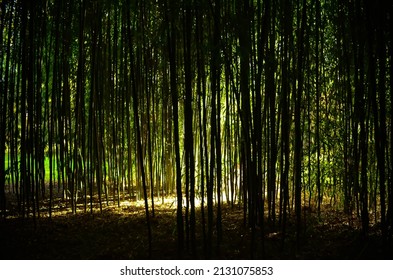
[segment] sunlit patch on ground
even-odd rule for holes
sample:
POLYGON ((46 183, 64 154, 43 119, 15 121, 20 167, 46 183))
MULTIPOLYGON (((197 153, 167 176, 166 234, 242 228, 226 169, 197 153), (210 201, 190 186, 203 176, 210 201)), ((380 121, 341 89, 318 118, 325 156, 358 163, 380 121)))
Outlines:
MULTIPOLYGON (((0 223, 0 239, 4 245, 0 253, 1 259, 146 259, 148 244, 144 200, 133 201, 125 200, 120 202, 120 208, 116 200, 105 203, 100 213, 99 203, 94 203, 92 211, 88 206, 85 213, 83 204, 77 206, 77 215, 73 213, 63 205, 53 208, 52 219, 48 219, 48 213, 42 210, 39 218, 32 218, 10 217, 0 223)), ((250 247, 255 245, 255 257, 269 259, 347 259, 392 258, 391 254, 384 252, 378 228, 371 226, 368 241, 364 242, 361 237, 360 225, 341 212, 322 212, 320 220, 315 213, 310 213, 303 228, 300 251, 296 251, 296 236, 294 219, 290 219, 287 225, 285 239, 278 223, 274 226, 266 221, 263 230, 259 225, 256 229, 256 238, 253 245, 251 245, 251 230, 243 221, 243 212, 241 207, 236 206, 232 208, 224 204, 222 208, 222 218, 223 234, 220 246, 221 255, 216 255, 215 249, 212 257, 223 259, 250 259, 250 247), (260 238, 264 235, 264 245, 260 238)), ((152 216, 151 202, 149 203, 150 217, 153 238, 152 242, 153 248, 152 257, 156 259, 177 259, 176 230, 176 198, 169 197, 163 200, 155 200, 155 217, 152 216)), ((197 240, 197 258, 205 258, 203 246, 202 218, 200 208, 196 211, 197 225, 196 234, 197 240)), ((186 258, 195 258, 187 251, 182 255, 186 258)), ((214 229, 213 248, 216 248, 216 230, 214 229)))

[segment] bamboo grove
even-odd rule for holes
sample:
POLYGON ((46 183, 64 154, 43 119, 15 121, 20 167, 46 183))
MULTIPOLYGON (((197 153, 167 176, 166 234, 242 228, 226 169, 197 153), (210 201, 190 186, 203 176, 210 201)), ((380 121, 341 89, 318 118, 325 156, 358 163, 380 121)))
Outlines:
POLYGON ((0 209, 4 219, 13 213, 11 209, 14 204, 20 217, 36 219, 52 215, 55 210, 55 199, 62 198, 71 213, 90 212, 137 197, 144 200, 148 238, 154 240, 149 219, 154 216, 155 203, 163 203, 166 197, 175 197, 179 257, 186 247, 195 255, 196 244, 202 243, 208 258, 214 250, 219 254, 222 231, 222 206, 243 207, 244 223, 251 231, 253 244, 263 244, 265 223, 274 224, 285 234, 289 221, 295 222, 298 242, 304 225, 302 209, 313 208, 319 213, 325 204, 361 219, 363 235, 367 236, 370 223, 380 223, 382 236, 387 242, 392 236, 393 185, 392 93, 393 54, 392 21, 392 4, 387 1, 347 0, 258 0, 236 1, 218 0, 148 1, 130 0, 118 1, 100 0, 22 1, 2 0, 0 6, 0 83, 0 209))

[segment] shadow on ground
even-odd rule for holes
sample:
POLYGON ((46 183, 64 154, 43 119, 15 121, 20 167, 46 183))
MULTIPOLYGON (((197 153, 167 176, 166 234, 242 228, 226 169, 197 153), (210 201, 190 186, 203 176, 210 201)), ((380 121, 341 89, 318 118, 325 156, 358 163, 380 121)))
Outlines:
MULTIPOLYGON (((147 230, 144 207, 130 205, 118 208, 114 206, 106 207, 103 212, 81 213, 75 215, 68 213, 59 213, 50 219, 46 217, 40 217, 34 224, 34 219, 8 218, 0 222, 1 259, 149 259, 148 250, 147 230)), ((248 259, 252 258, 267 259, 393 259, 391 247, 383 244, 378 226, 371 227, 369 237, 364 240, 356 222, 352 221, 345 215, 337 211, 324 211, 319 219, 315 213, 308 212, 303 216, 305 223, 302 228, 301 243, 297 250, 296 241, 296 236, 293 223, 287 223, 287 233, 284 239, 279 226, 274 227, 266 222, 264 226, 263 240, 260 226, 255 231, 255 242, 251 242, 251 230, 243 224, 243 212, 237 208, 223 207, 223 216, 222 220, 223 232, 219 250, 217 246, 217 232, 213 231, 211 258, 216 259, 248 259)), ((152 259, 178 259, 176 221, 176 210, 172 208, 165 208, 157 206, 155 210, 155 217, 151 217, 151 222, 153 238, 152 243, 152 259)), ((201 220, 201 213, 197 211, 196 256, 192 255, 186 245, 183 254, 183 258, 190 259, 204 259, 208 257, 204 249, 204 241, 201 220)))

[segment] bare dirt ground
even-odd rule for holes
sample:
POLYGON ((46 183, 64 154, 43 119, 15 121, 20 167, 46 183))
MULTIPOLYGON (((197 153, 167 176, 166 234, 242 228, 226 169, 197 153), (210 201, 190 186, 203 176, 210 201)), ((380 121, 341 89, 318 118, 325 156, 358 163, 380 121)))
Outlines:
MULTIPOLYGON (((0 259, 149 259, 145 211, 141 203, 132 202, 123 204, 119 207, 113 205, 105 206, 101 214, 98 208, 85 213, 83 207, 79 208, 77 215, 59 206, 54 213, 51 219, 41 210, 41 217, 35 220, 32 218, 10 217, 0 222, 0 259)), ((222 239, 218 249, 215 226, 213 234, 211 259, 248 259, 252 257, 260 259, 393 259, 393 247, 383 243, 378 225, 371 225, 368 238, 362 237, 360 226, 356 218, 350 218, 339 211, 324 207, 320 217, 313 211, 304 212, 302 232, 299 247, 297 249, 294 217, 289 217, 284 239, 280 226, 266 222, 263 228, 258 227, 255 233, 255 243, 251 245, 251 231, 243 222, 243 211, 237 207, 223 206, 222 229, 222 239), (251 256, 251 248, 255 255, 251 256)), ((172 204, 157 204, 155 208, 155 217, 151 217, 152 235, 152 259, 178 259, 176 223, 176 207, 172 204)), ((201 212, 197 211, 196 237, 197 253, 194 257, 185 246, 182 258, 191 259, 206 259, 201 220, 201 212)))

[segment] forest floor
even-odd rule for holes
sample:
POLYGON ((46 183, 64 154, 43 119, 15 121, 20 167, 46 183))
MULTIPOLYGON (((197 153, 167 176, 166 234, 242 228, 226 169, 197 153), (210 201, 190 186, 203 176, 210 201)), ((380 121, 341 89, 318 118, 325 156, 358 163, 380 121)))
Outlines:
MULTIPOLYGON (((42 214, 35 224, 33 218, 24 219, 16 217, 10 217, 0 222, 0 259, 148 259, 148 251, 147 228, 143 203, 124 203, 119 207, 113 205, 105 206, 101 214, 97 208, 92 212, 84 213, 83 208, 79 208, 76 215, 60 208, 55 211, 51 219, 42 214)), ((243 211, 237 207, 222 206, 222 239, 218 254, 215 229, 213 234, 211 259, 251 259, 250 248, 253 248, 254 258, 265 259, 393 259, 392 248, 383 244, 378 225, 371 225, 367 240, 362 237, 360 225, 355 218, 350 218, 346 215, 329 207, 323 207, 320 217, 308 208, 303 214, 303 225, 299 248, 297 250, 294 217, 289 217, 285 239, 279 229, 266 222, 264 228, 264 243, 262 247, 261 229, 257 228, 255 242, 251 247, 251 231, 243 224, 243 211)), ((152 259, 178 259, 176 240, 176 208, 173 204, 155 204, 155 216, 151 218, 152 236, 152 259)), ((200 211, 196 213, 197 219, 196 233, 197 255, 193 256, 185 251, 182 258, 191 259, 205 259, 200 211)))

